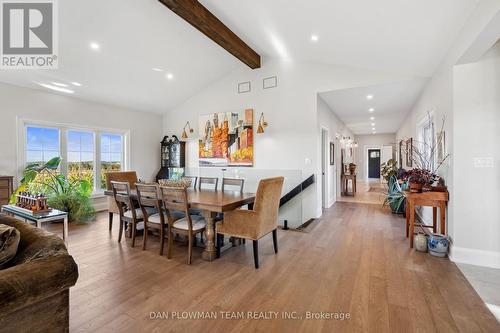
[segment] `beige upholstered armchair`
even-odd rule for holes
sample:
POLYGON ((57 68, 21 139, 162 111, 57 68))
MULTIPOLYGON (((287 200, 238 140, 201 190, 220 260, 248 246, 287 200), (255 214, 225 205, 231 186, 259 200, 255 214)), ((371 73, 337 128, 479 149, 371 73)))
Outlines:
POLYGON ((217 240, 217 256, 220 257, 220 251, 222 236, 223 235, 252 240, 255 264, 255 268, 259 268, 258 247, 258 240, 264 236, 272 232, 275 253, 278 252, 277 235, 279 203, 284 180, 283 176, 274 178, 266 179, 260 181, 257 191, 253 210, 237 210, 224 213, 224 220, 216 224, 217 240))
MULTIPOLYGON (((107 190, 112 190, 111 185, 111 181, 122 182, 128 182, 130 186, 130 189, 135 189, 135 184, 138 183, 138 180, 136 171, 127 171, 123 172, 110 172, 105 174, 106 180, 106 186, 107 190)), ((108 198, 109 209, 109 229, 111 232, 112 228, 113 218, 113 214, 120 214, 118 207, 115 201, 114 197, 110 196, 108 198)))

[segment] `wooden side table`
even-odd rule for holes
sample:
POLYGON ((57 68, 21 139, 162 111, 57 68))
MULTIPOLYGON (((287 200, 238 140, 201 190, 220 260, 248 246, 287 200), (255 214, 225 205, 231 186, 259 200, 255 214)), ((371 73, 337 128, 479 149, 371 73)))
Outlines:
POLYGON ((0 206, 8 204, 10 200, 10 198, 13 192, 13 177, 11 176, 1 176, 0 174, 0 206))
POLYGON ((439 232, 444 235, 446 235, 446 227, 445 223, 446 205, 449 199, 449 192, 432 192, 413 193, 409 191, 405 191, 406 195, 406 236, 410 238, 410 248, 413 248, 413 239, 415 224, 415 206, 428 206, 433 208, 433 224, 432 226, 421 224, 418 225, 422 228, 432 228, 434 234, 437 232, 437 210, 439 207, 440 213, 440 225, 439 232))
POLYGON ((342 177, 342 183, 343 189, 342 193, 347 196, 347 195, 351 195, 354 196, 357 190, 356 187, 356 174, 343 174, 342 177), (349 181, 353 182, 352 183, 352 194, 349 193, 348 186, 349 181))

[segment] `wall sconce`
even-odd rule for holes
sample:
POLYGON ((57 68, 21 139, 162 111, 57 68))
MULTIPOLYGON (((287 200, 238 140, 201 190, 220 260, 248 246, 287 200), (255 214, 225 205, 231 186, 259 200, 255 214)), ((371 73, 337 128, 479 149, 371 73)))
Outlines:
POLYGON ((188 121, 184 127, 183 130, 181 137, 183 139, 187 139, 188 137, 186 130, 187 127, 188 129, 190 134, 191 132, 191 135, 194 131, 191 127, 189 121, 188 121))
POLYGON ((261 115, 259 119, 257 133, 260 134, 264 133, 264 127, 265 129, 268 125, 264 118, 264 114, 262 112, 261 115))

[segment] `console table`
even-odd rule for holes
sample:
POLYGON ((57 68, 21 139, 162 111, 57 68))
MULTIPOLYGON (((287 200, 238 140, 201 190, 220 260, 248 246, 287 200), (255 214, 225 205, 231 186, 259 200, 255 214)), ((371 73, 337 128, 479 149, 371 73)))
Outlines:
POLYGON ((406 200, 406 236, 410 238, 410 248, 413 248, 415 221, 415 206, 428 206, 433 208, 433 225, 431 226, 422 224, 418 224, 419 227, 424 228, 432 228, 434 234, 437 232, 437 210, 439 207, 440 213, 440 225, 439 232, 444 235, 446 235, 446 227, 445 223, 446 205, 449 199, 449 192, 436 192, 434 191, 418 193, 413 193, 409 191, 405 191, 406 200))
POLYGON ((354 196, 357 190, 356 187, 356 174, 343 174, 341 178, 342 178, 342 194, 348 196, 346 195, 350 195, 354 196), (352 192, 350 193, 349 194, 348 185, 349 181, 351 181, 352 185, 352 192))

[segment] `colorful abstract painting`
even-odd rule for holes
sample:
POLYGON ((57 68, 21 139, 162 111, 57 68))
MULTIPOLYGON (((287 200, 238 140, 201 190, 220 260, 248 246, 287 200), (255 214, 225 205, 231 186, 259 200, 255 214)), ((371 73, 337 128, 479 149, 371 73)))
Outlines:
POLYGON ((217 113, 206 115, 201 115, 199 119, 199 131, 200 135, 199 146, 199 165, 203 167, 209 166, 218 167, 232 166, 247 167, 253 166, 253 109, 247 109, 239 112, 231 112, 217 113))

